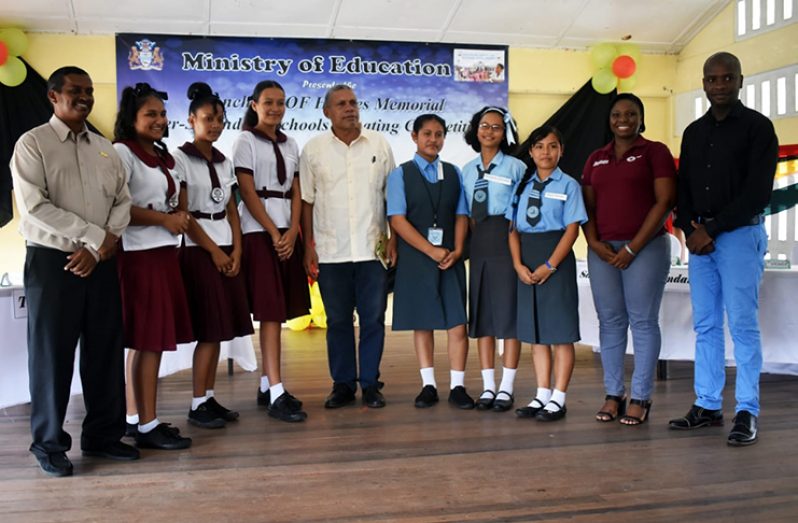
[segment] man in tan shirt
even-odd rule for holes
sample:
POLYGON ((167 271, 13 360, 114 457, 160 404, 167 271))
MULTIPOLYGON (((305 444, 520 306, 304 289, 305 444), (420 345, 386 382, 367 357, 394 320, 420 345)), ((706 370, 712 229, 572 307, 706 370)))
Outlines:
POLYGON ((122 319, 115 255, 117 242, 128 223, 131 203, 121 162, 109 141, 87 129, 86 120, 93 106, 93 86, 90 76, 80 68, 68 66, 56 70, 48 80, 48 98, 53 105, 54 114, 50 121, 25 133, 16 143, 11 163, 16 198, 21 217, 20 231, 26 241, 25 284, 28 308, 28 342, 32 443, 30 448, 44 472, 56 476, 71 476, 73 468, 65 453, 71 448, 71 437, 63 428, 73 371, 76 345, 80 341, 80 370, 86 413, 82 428, 81 447, 84 455, 131 461, 140 457, 137 449, 119 442, 125 430, 122 319))

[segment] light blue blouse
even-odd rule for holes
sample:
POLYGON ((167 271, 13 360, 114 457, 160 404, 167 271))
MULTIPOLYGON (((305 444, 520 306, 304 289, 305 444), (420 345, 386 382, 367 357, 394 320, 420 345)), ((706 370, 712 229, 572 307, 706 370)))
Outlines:
MULTIPOLYGON (((587 215, 579 182, 558 168, 550 176, 551 182, 546 185, 541 194, 541 220, 533 227, 527 222, 526 215, 530 196, 533 190, 533 181, 540 181, 536 172, 526 186, 515 204, 510 205, 505 215, 507 219, 514 222, 514 226, 518 232, 527 233, 536 233, 563 230, 569 225, 576 222, 583 225, 587 220, 587 215)), ((518 183, 513 189, 513 195, 515 195, 518 183)))
MULTIPOLYGON (((492 168, 490 173, 491 177, 501 178, 505 183, 489 179, 488 192, 488 215, 495 215, 504 216, 512 199, 513 189, 522 178, 526 170, 526 165, 520 160, 511 156, 507 156, 500 151, 491 161, 492 168)), ((483 167, 480 155, 463 166, 462 175, 465 196, 470 217, 473 198, 474 187, 479 175, 477 167, 483 167)))
MULTIPOLYGON (((389 174, 387 182, 387 216, 400 215, 406 215, 407 206, 402 166, 398 166, 389 174)), ((413 159, 424 177, 430 183, 438 183, 438 167, 441 157, 437 157, 432 163, 428 162, 416 153, 413 159)), ((454 166, 460 182, 460 195, 456 211, 456 215, 469 215, 463 190, 462 177, 462 173, 458 167, 454 166)))

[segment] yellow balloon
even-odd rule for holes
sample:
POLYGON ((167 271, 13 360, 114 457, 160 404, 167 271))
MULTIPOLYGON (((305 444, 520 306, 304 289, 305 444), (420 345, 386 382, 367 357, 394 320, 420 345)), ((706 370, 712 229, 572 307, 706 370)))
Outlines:
POLYGON ((639 64, 641 57, 641 53, 639 47, 635 44, 625 43, 627 44, 621 44, 617 46, 618 51, 618 55, 627 55, 633 58, 635 62, 639 64))
POLYGON ((27 50, 28 44, 28 40, 26 34, 21 30, 17 28, 4 28, 0 30, 0 41, 4 42, 8 48, 9 54, 11 56, 18 56, 22 54, 27 50))
POLYGON ((17 86, 23 82, 27 74, 27 70, 24 63, 17 56, 9 56, 5 64, 0 67, 0 83, 7 85, 5 86, 13 87, 17 86))
POLYGON ((310 288, 311 306, 310 314, 313 323, 316 327, 323 328, 327 328, 326 313, 317 281, 313 284, 310 288))
POLYGON ((299 331, 304 330, 310 326, 311 320, 311 315, 306 315, 302 316, 286 321, 287 325, 291 330, 295 331, 299 331))
POLYGON ((636 74, 624 79, 620 79, 618 82, 618 92, 628 92, 634 89, 637 84, 636 74))
POLYGON ((595 91, 601 94, 607 94, 617 87, 618 83, 618 78, 613 73, 611 69, 605 68, 599 70, 592 76, 591 83, 595 91))
POLYGON ((610 66, 612 61, 619 55, 618 51, 615 45, 608 43, 599 43, 590 48, 590 54, 593 65, 598 69, 602 69, 610 66))

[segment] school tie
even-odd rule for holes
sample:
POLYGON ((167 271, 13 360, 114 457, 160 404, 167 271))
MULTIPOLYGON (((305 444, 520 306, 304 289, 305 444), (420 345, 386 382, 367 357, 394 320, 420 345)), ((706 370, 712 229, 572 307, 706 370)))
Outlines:
POLYGON ((551 178, 550 178, 543 182, 532 180, 533 186, 528 199, 526 214, 526 219, 528 224, 533 227, 541 221, 541 214, 542 194, 545 187, 551 182, 551 178))
POLYGON ((471 214, 473 219, 478 223, 484 221, 488 215, 488 188, 489 182, 484 177, 484 175, 490 173, 495 164, 491 164, 485 171, 479 166, 477 166, 478 174, 478 178, 474 186, 474 191, 472 201, 471 214))

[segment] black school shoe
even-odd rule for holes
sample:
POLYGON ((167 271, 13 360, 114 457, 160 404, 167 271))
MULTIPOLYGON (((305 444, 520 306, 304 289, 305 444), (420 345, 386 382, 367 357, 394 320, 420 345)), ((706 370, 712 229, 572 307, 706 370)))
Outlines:
POLYGON ((139 432, 136 437, 136 445, 140 448, 147 448, 165 450, 177 450, 189 448, 193 441, 189 438, 180 436, 177 430, 164 423, 160 423, 158 426, 148 433, 143 433, 139 432))
POLYGON ((684 417, 670 420, 669 423, 669 428, 673 430, 689 430, 711 426, 719 426, 723 425, 723 417, 722 410, 717 410, 705 409, 697 405, 692 405, 689 411, 684 417))
POLYGON ((126 423, 126 428, 124 437, 127 437, 134 438, 138 432, 138 425, 136 424, 126 423))
POLYGON ((731 446, 747 446, 756 443, 758 439, 758 421, 756 416, 746 411, 739 411, 736 415, 733 421, 734 425, 728 436, 727 443, 731 446))
POLYGON ((267 392, 262 392, 259 386, 257 392, 257 397, 256 401, 258 406, 268 407, 271 402, 270 394, 270 390, 265 391, 267 392))
POLYGON ((354 402, 355 398, 355 391, 347 385, 343 383, 334 383, 332 391, 326 399, 324 407, 328 409, 340 408, 354 402))
POLYGON ((268 415, 279 420, 289 422, 301 422, 307 420, 307 414, 295 405, 291 400, 291 396, 286 391, 276 399, 268 408, 268 415))
POLYGON ((51 476, 60 477, 72 476, 73 472, 73 465, 64 452, 43 453, 33 452, 42 471, 51 476))
POLYGON ((434 386, 430 385, 425 385, 415 399, 415 404, 414 402, 416 408, 427 408, 431 407, 439 401, 437 390, 434 386))
POLYGON ((475 408, 475 402, 468 394, 464 386, 457 386, 450 390, 448 401, 450 403, 458 408, 466 410, 475 408))
POLYGON ((190 410, 188 414, 188 422, 197 427, 210 429, 223 428, 226 424, 225 419, 214 409, 210 406, 207 400, 193 410, 190 410))
POLYGON ((567 412, 567 409, 565 405, 561 405, 555 401, 550 400, 549 402, 559 407, 559 411, 550 411, 543 408, 542 410, 538 411, 535 417, 539 421, 548 422, 557 421, 564 418, 567 412))
POLYGON ((82 456, 97 457, 120 461, 132 461, 140 458, 140 454, 139 450, 132 446, 118 441, 98 446, 82 446, 82 456))
POLYGON ((381 408, 385 407, 386 403, 384 396, 380 391, 378 385, 373 385, 364 388, 362 392, 362 402, 369 408, 381 408))
POLYGON ((205 403, 211 411, 215 412, 218 416, 226 421, 237 421, 240 415, 239 412, 228 409, 223 406, 216 401, 215 397, 210 397, 205 403))

